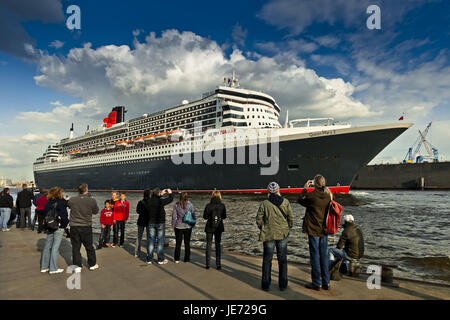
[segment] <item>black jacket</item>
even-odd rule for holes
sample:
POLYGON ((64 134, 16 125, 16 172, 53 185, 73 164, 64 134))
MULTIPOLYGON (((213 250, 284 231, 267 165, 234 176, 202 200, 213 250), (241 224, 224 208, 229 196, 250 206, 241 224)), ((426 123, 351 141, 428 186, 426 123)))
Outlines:
POLYGON ((0 197, 0 208, 13 208, 13 202, 14 204, 13 197, 11 195, 7 194, 2 194, 0 197))
POLYGON ((67 213, 68 202, 64 199, 60 199, 56 200, 49 200, 46 204, 43 213, 44 217, 46 216, 49 211, 54 205, 57 202, 56 209, 61 220, 60 227, 61 228, 63 229, 66 228, 69 222, 68 211, 67 213))
POLYGON ((207 204, 204 210, 203 218, 207 220, 205 227, 205 232, 208 233, 224 232, 224 227, 223 220, 226 219, 227 215, 226 214, 226 210, 225 206, 218 197, 213 197, 215 198, 212 198, 209 204, 207 204), (219 226, 216 228, 212 225, 212 221, 213 213, 216 210, 220 210, 222 219, 220 222, 219 226))
POLYGON ((136 208, 136 211, 139 216, 137 220, 137 225, 145 227, 148 226, 149 222, 149 210, 146 208, 150 208, 150 203, 149 205, 150 198, 147 197, 139 201, 136 208))
POLYGON ((359 259, 363 257, 364 253, 364 242, 363 235, 360 229, 353 223, 347 222, 343 225, 344 229, 339 240, 336 247, 340 249, 344 248, 344 250, 349 257, 353 259, 359 259))
POLYGON ((166 205, 170 204, 173 200, 173 194, 169 194, 168 198, 164 198, 154 195, 152 195, 148 202, 149 206, 149 218, 148 223, 151 224, 160 224, 165 223, 166 217, 166 213, 164 207, 166 205))
POLYGON ((16 206, 19 208, 27 208, 32 206, 32 202, 34 198, 34 196, 30 191, 26 190, 23 190, 18 193, 16 201, 16 206))

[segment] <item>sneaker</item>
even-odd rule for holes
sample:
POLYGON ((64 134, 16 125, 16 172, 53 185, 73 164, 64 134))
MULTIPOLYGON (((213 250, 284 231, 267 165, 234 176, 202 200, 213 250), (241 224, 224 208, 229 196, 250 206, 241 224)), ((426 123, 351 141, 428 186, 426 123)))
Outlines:
POLYGON ((317 286, 311 283, 309 283, 305 285, 306 288, 311 289, 316 291, 320 291, 320 286, 317 286))
POLYGON ((330 284, 326 285, 322 285, 322 289, 325 290, 330 290, 331 288, 330 284))
POLYGON ((115 248, 115 244, 113 244, 115 243, 111 244, 111 247, 115 248))
POLYGON ((7 232, 11 230, 10 228, 7 228, 6 231, 7 232))
POLYGON ((91 267, 89 267, 89 270, 93 271, 99 268, 98 264, 95 265, 91 267))
POLYGON ((54 271, 50 271, 49 274, 58 274, 64 272, 64 269, 58 269, 54 271))
POLYGON ((210 266, 205 266, 205 267, 207 270, 210 269, 210 266))
POLYGON ((137 258, 139 257, 138 254, 134 254, 134 257, 137 258))
POLYGON ((74 270, 75 273, 81 273, 82 268, 80 267, 76 267, 74 270))
POLYGON ((168 263, 168 261, 169 260, 165 259, 162 261, 158 261, 158 264, 163 265, 168 263))
POLYGON ((147 261, 148 266, 149 265, 152 265, 153 262, 151 261, 147 261))
POLYGON ((49 269, 41 269, 40 271, 41 273, 45 273, 49 271, 49 269))
POLYGON ((181 262, 179 261, 175 261, 176 264, 179 264, 181 262))
POLYGON ((216 268, 217 270, 221 270, 223 268, 221 266, 217 266, 216 268))

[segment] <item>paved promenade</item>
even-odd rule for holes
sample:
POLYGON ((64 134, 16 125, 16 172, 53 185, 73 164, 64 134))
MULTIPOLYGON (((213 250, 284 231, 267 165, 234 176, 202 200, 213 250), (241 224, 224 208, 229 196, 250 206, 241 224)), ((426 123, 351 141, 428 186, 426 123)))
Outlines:
MULTIPOLYGON (((272 289, 268 292, 260 291, 261 258, 244 256, 227 253, 223 255, 222 270, 218 272, 214 267, 214 255, 212 259, 212 268, 207 271, 204 267, 204 251, 193 249, 191 263, 174 264, 173 259, 173 248, 166 248, 166 255, 170 262, 166 265, 147 265, 144 261, 133 257, 134 243, 127 243, 121 248, 108 248, 97 251, 97 258, 100 268, 96 271, 89 271, 84 267, 81 273, 81 290, 67 290, 66 281, 70 274, 64 273, 55 275, 41 274, 39 268, 41 253, 45 243, 45 235, 39 235, 28 230, 23 231, 13 228, 10 232, 0 232, 0 299, 186 299, 236 299, 240 300, 253 299, 365 299, 450 299, 450 288, 406 281, 400 281, 400 288, 383 287, 379 290, 368 290, 365 281, 347 278, 340 281, 331 283, 332 290, 316 292, 304 288, 304 284, 310 281, 309 268, 301 265, 290 264, 288 268, 289 284, 287 291, 280 292, 277 285, 278 269, 276 259, 273 264, 272 289)), ((60 248, 59 267, 66 269, 71 263, 71 246, 69 240, 64 238, 60 248)), ((86 265, 86 253, 82 248, 83 264, 86 265)))

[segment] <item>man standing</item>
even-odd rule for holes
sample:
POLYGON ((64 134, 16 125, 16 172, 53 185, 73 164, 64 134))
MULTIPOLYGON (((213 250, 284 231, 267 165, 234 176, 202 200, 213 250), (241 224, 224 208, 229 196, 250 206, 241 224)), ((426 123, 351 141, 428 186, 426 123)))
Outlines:
POLYGON ((328 267, 328 236, 325 232, 324 227, 324 222, 327 210, 331 200, 331 193, 326 186, 326 182, 324 176, 317 174, 313 180, 308 180, 304 186, 304 189, 298 199, 298 203, 306 208, 303 224, 303 232, 308 234, 310 258, 312 283, 306 285, 307 288, 319 291, 321 287, 325 290, 329 290, 330 286, 330 277, 328 267), (307 188, 313 185, 315 190, 308 193, 307 188))
POLYGON ((78 188, 79 195, 75 197, 71 197, 68 202, 68 206, 71 210, 70 215, 70 236, 72 247, 73 261, 73 265, 78 266, 75 271, 80 273, 82 265, 82 261, 80 249, 82 243, 85 248, 87 253, 89 269, 91 270, 95 270, 99 267, 96 263, 96 253, 93 245, 92 222, 92 215, 98 214, 99 210, 97 203, 88 193, 88 184, 81 184, 78 188))
POLYGON ((25 228, 27 227, 26 220, 27 218, 28 222, 28 228, 33 229, 31 217, 31 211, 32 201, 34 197, 32 193, 28 190, 27 189, 27 184, 23 184, 22 187, 22 191, 19 192, 17 196, 16 203, 16 207, 18 208, 20 216, 19 219, 19 228, 25 228))
POLYGON ((148 242, 148 246, 147 251, 149 255, 147 258, 147 264, 152 264, 153 262, 154 249, 156 244, 157 250, 158 260, 158 264, 167 264, 168 260, 164 258, 164 249, 165 227, 166 214, 165 211, 164 206, 172 202, 173 198, 172 189, 165 189, 161 191, 158 187, 152 190, 152 195, 149 202, 149 234, 150 238, 148 242), (169 198, 162 199, 162 196, 167 193, 169 194, 169 198))
POLYGON ((293 226, 293 214, 291 206, 288 200, 284 198, 280 195, 279 186, 276 182, 271 182, 268 187, 268 199, 262 202, 257 213, 256 222, 260 232, 259 240, 263 242, 262 288, 265 291, 269 291, 271 282, 272 262, 275 246, 277 251, 277 257, 279 268, 279 279, 278 284, 281 291, 284 291, 287 287, 288 281, 287 250, 289 232, 293 226))

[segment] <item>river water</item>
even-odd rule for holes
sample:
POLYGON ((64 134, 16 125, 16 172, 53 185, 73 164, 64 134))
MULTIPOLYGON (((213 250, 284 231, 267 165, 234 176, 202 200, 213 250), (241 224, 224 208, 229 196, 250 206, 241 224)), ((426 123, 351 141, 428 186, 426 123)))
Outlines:
MULTIPOLYGON (((395 266, 394 276, 450 284, 450 191, 368 191, 358 190, 349 192, 357 201, 357 205, 344 205, 344 214, 353 214, 356 223, 363 232, 365 240, 365 257, 361 260, 363 267, 371 264, 395 266)), ((222 241, 224 250, 238 253, 262 256, 262 245, 258 240, 258 229, 255 222, 256 212, 265 195, 247 195, 223 194, 223 201, 227 208, 228 219, 224 220, 225 230, 222 241)), ((305 209, 292 200, 295 223, 290 235, 287 260, 305 263, 309 263, 307 236, 300 231, 305 209)), ((205 222, 202 218, 203 208, 209 200, 209 194, 193 194, 190 200, 196 209, 199 218, 192 235, 192 246, 204 248, 206 239, 204 231, 205 222)), ((132 239, 136 238, 136 225, 137 215, 135 211, 137 203, 142 197, 137 193, 128 193, 128 199, 131 204, 131 213, 126 229, 126 237, 132 239)), ((170 243, 174 243, 174 233, 170 225, 172 205, 167 205, 166 209, 167 215, 167 236, 170 243)), ((109 193, 93 193, 93 197, 97 200, 99 206, 103 206, 103 201, 111 197, 109 193)), ((334 246, 339 238, 341 227, 337 234, 329 237, 329 246, 334 246)), ((99 230, 98 217, 94 217, 94 229, 99 230)), ((175 201, 179 199, 175 194, 175 201)), ((72 196, 73 192, 66 195, 72 196)))

